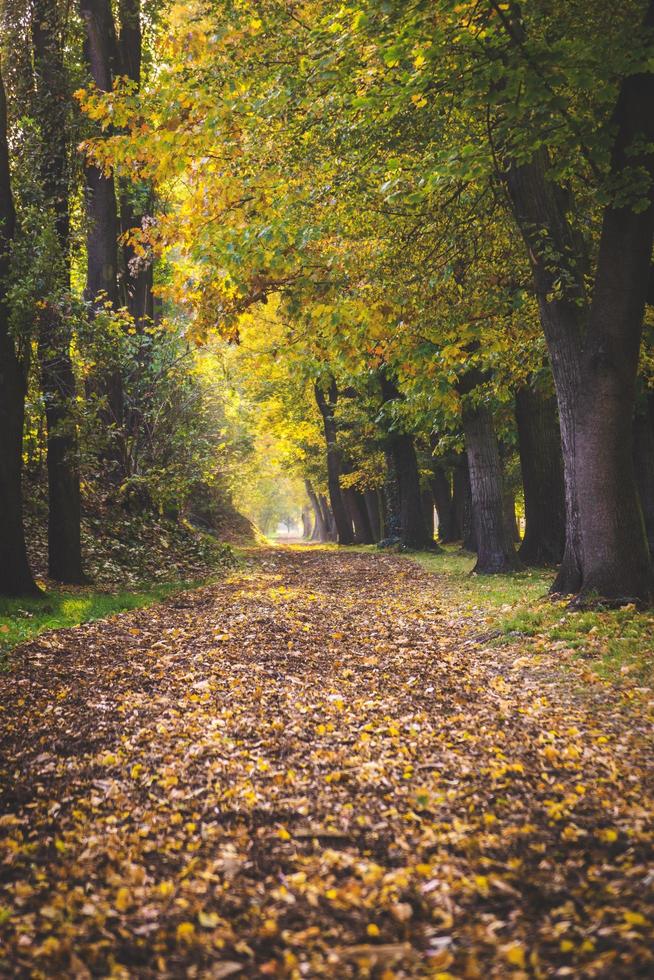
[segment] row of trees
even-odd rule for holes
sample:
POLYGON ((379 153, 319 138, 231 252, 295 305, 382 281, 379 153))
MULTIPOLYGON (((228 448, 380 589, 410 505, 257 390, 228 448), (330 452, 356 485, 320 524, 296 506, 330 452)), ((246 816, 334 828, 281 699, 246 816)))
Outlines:
MULTIPOLYGON (((498 431, 513 398, 520 426, 543 425, 548 436, 522 434, 530 529, 551 519, 531 512, 534 499, 548 500, 551 467, 527 461, 530 444, 542 449, 555 441, 551 393, 555 393, 562 444, 566 545, 554 588, 557 592, 647 601, 652 595, 652 566, 644 517, 651 521, 652 422, 646 411, 650 356, 642 340, 654 225, 652 201, 652 5, 644 1, 559 3, 429 2, 402 4, 264 3, 216 7, 200 1, 175 5, 160 49, 161 69, 148 92, 87 93, 87 109, 126 128, 93 147, 94 157, 123 174, 136 172, 173 193, 175 203, 145 238, 162 253, 175 247, 183 258, 178 288, 191 288, 198 334, 217 324, 234 333, 241 311, 275 293, 283 298, 285 318, 305 338, 308 359, 316 359, 316 338, 320 338, 322 365, 333 376, 376 371, 385 402, 403 403, 397 417, 436 441, 462 430, 468 459, 480 570, 503 570, 516 564, 505 519, 498 431)), ((329 447, 334 444, 334 387, 319 371, 318 399, 329 447)), ((335 491, 344 481, 328 453, 332 508, 344 542, 349 536, 335 491)))
MULTIPOLYGON (((261 417, 249 420, 254 441, 264 419, 279 427, 289 467, 303 480, 326 529, 342 541, 395 537, 416 548, 431 545, 426 490, 437 503, 440 535, 475 547, 481 572, 507 571, 522 561, 560 563, 553 590, 614 601, 651 599, 654 513, 651 325, 647 320, 654 214, 652 117, 654 4, 641 0, 528 4, 447 0, 343 5, 324 0, 215 5, 211 0, 186 0, 168 5, 159 20, 125 0, 115 12, 108 0, 80 0, 79 101, 85 113, 87 305, 94 324, 126 306, 136 333, 151 315, 152 255, 165 270, 157 292, 175 311, 184 339, 205 345, 216 332, 236 346, 234 369, 261 417), (511 495, 524 487, 526 532, 517 557, 511 495), (143 74, 138 41, 143 24, 150 30, 152 72, 143 74), (248 367, 246 336, 257 335, 255 365, 248 367)), ((88 386, 119 431, 126 429, 125 388, 105 351, 88 386)), ((104 453, 117 470, 124 455, 115 439, 104 453)), ((67 336, 68 318, 50 336, 67 336)))
MULTIPOLYGON (((74 93, 87 84, 109 93, 117 80, 136 93, 151 66, 151 51, 142 38, 155 32, 158 4, 143 7, 140 0, 80 0, 75 5, 53 0, 21 0, 3 5, 0 53, 0 511, 0 594, 26 594, 36 591, 23 526, 25 483, 30 500, 47 486, 49 576, 63 583, 85 582, 80 528, 85 496, 113 501, 118 506, 176 512, 198 482, 211 480, 219 460, 225 412, 212 378, 199 370, 184 330, 184 317, 154 298, 154 256, 130 243, 129 230, 147 226, 156 207, 150 183, 120 179, 81 153, 80 142, 101 132, 102 123, 83 114, 74 93)), ((167 271, 162 261, 156 274, 165 282, 167 271)))

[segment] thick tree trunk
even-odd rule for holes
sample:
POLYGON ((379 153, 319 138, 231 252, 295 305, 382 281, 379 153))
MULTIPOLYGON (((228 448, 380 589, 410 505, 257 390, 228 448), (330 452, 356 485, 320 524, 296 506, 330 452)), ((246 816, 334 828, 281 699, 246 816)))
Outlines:
POLYGON ((418 550, 435 548, 435 542, 429 534, 424 518, 418 465, 412 436, 407 433, 394 433, 389 437, 390 451, 393 457, 399 490, 400 516, 400 535, 405 546, 418 550))
POLYGON ((654 396, 650 395, 648 402, 637 408, 634 420, 634 463, 641 507, 651 556, 654 556, 654 396))
POLYGON ((303 507, 301 513, 302 527, 303 531, 302 536, 304 540, 308 540, 311 538, 312 530, 312 523, 309 507, 303 507))
POLYGON ((477 561, 474 571, 480 574, 491 574, 511 572, 520 566, 514 547, 510 530, 506 526, 501 461, 491 413, 485 405, 465 407, 463 414, 463 424, 466 442, 477 544, 477 561))
POLYGON ((0 515, 0 595, 27 595, 39 593, 30 570, 26 552, 22 508, 22 448, 24 411, 26 388, 25 380, 26 372, 17 354, 14 340, 10 334, 6 301, 6 286, 9 269, 9 252, 15 231, 15 215, 11 190, 7 136, 7 115, 4 85, 0 73, 0 515))
POLYGON ((519 555, 524 564, 539 566, 557 564, 562 560, 565 543, 565 494, 560 430, 557 416, 555 399, 544 395, 530 387, 523 387, 516 393, 515 408, 525 505, 525 532, 519 555))
MULTIPOLYGON (((389 467, 389 476, 396 481, 399 501, 393 503, 393 507, 399 505, 399 514, 393 516, 399 520, 399 536, 406 547, 418 550, 438 550, 432 534, 430 538, 424 519, 419 470, 413 436, 407 432, 391 431, 386 436, 387 453, 392 459, 392 474, 389 467)), ((380 377, 383 401, 388 402, 402 397, 397 387, 385 371, 382 371, 380 377)), ((387 503, 391 502, 392 493, 387 498, 387 503)), ((389 511, 393 514, 393 509, 389 506, 389 511)))
POLYGON ((467 453, 463 452, 458 456, 453 473, 453 505, 454 519, 459 533, 458 537, 462 542, 463 549, 467 551, 476 552, 477 548, 475 525, 473 517, 473 506, 467 453))
POLYGON ((349 545, 354 543, 353 529, 345 505, 340 484, 341 466, 340 452, 337 445, 336 436, 337 431, 334 414, 338 396, 338 392, 335 382, 331 380, 327 397, 318 383, 315 387, 315 393, 316 401, 322 417, 326 446, 326 454, 328 478, 328 489, 331 508, 335 523, 338 543, 342 545, 349 545))
MULTIPOLYGON (((40 313, 38 325, 38 348, 47 427, 47 459, 49 510, 48 527, 49 572, 52 578, 67 583, 80 583, 86 581, 82 568, 80 524, 81 512, 78 461, 78 433, 73 408, 76 389, 70 353, 71 334, 58 309, 47 305, 40 313)), ((40 166, 45 205, 52 211, 60 249, 61 288, 69 288, 69 260, 70 240, 67 113, 69 97, 61 40, 62 36, 56 0, 35 0, 32 13, 32 34, 36 91, 36 112, 40 133, 40 166)))
MULTIPOLYGON (((572 203, 550 179, 547 150, 536 151, 528 163, 508 166, 505 179, 517 221, 526 241, 534 273, 543 329, 548 345, 557 393, 565 467, 567 535, 564 559, 553 589, 616 602, 652 600, 652 568, 637 493, 632 451, 632 423, 643 311, 648 285, 654 223, 652 196, 654 124, 654 73, 625 76, 612 119, 616 135, 611 160, 611 179, 618 186, 631 169, 649 176, 649 205, 635 210, 631 207, 605 207, 590 309, 584 294, 585 251, 567 218, 572 203), (557 255, 557 269, 551 261, 551 254, 557 255)), ((654 27, 654 2, 649 3, 644 28, 654 27)))

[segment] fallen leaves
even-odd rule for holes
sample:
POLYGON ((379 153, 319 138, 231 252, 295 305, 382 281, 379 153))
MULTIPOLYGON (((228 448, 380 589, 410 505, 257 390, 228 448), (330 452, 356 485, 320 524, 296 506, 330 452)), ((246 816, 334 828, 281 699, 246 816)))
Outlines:
POLYGON ((224 582, 136 613, 57 634, 57 644, 35 642, 16 653, 14 673, 0 679, 2 834, 0 865, 0 972, 14 976, 269 976, 274 977, 485 978, 562 976, 628 978, 652 975, 653 892, 651 758, 644 750, 652 721, 602 692, 602 707, 576 693, 563 674, 469 640, 472 617, 443 609, 438 580, 398 557, 298 550, 257 552, 249 569, 224 582))

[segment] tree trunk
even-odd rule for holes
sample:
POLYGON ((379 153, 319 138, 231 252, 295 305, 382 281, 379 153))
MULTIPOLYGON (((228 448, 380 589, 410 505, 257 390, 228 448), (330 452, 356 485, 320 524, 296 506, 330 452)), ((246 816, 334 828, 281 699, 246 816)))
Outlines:
MULTIPOLYGON (((397 483, 399 502, 399 536, 406 547, 418 550, 438 550, 432 534, 430 538, 424 519, 419 472, 413 437, 409 432, 392 431, 386 434, 387 454, 391 455, 393 476, 397 483)), ((383 402, 399 399, 403 397, 397 387, 386 371, 382 371, 380 377, 383 402)))
MULTIPOLYGON (((567 529, 565 556, 553 589, 560 592, 579 592, 581 598, 596 597, 615 602, 652 600, 652 568, 637 493, 632 450, 632 423, 643 311, 648 285, 654 223, 652 200, 654 121, 654 73, 628 75, 623 79, 613 118, 615 137, 611 161, 611 180, 617 187, 632 170, 649 176, 648 207, 605 206, 590 308, 584 291, 585 251, 567 218, 572 202, 550 179, 548 150, 537 150, 528 163, 508 165, 505 177, 514 212, 527 246, 534 273, 543 329, 548 345, 557 394, 564 456, 567 529), (557 268, 551 263, 551 254, 557 255, 557 268)), ((654 26, 654 2, 649 3, 644 27, 649 30, 654 26)))
POLYGON ((453 507, 454 517, 463 549, 467 551, 476 552, 477 546, 470 481, 470 477, 467 452, 458 455, 453 474, 453 507))
POLYGON ((466 441, 477 546, 477 561, 474 571, 480 574, 506 573, 516 570, 519 566, 510 531, 506 524, 501 462, 491 413, 485 405, 464 407, 463 424, 466 441))
POLYGON ((7 134, 7 114, 4 85, 0 73, 0 509, 2 516, 2 528, 0 532, 0 595, 29 595, 39 593, 30 570, 26 552, 22 508, 22 447, 26 381, 25 367, 18 356, 14 340, 9 331, 9 319, 6 304, 6 288, 9 271, 9 253, 15 230, 15 216, 10 179, 7 134))
POLYGON ((504 486, 503 493, 505 520, 506 526, 510 534, 512 541, 516 544, 520 543, 521 537, 518 525, 516 513, 515 493, 511 488, 506 485, 506 477, 503 475, 504 486))
MULTIPOLYGON (((82 567, 80 523, 81 511, 78 460, 78 432, 74 415, 75 381, 70 353, 71 333, 58 308, 47 304, 41 311, 38 321, 38 349, 47 427, 47 458, 49 507, 48 530, 49 575, 58 581, 77 584, 86 581, 82 567)), ((52 212, 60 250, 60 270, 55 288, 69 289, 69 264, 70 238, 67 118, 69 95, 61 41, 62 37, 57 5, 53 0, 35 0, 32 13, 32 33, 36 95, 36 114, 40 132, 40 166, 45 206, 52 212)))
MULTIPOLYGON (((103 173, 100 168, 90 163, 85 164, 87 228, 87 274, 85 297, 95 314, 107 303, 112 310, 118 308, 118 283, 117 279, 118 259, 118 221, 115 188, 113 175, 103 173)), ((86 30, 84 53, 89 72, 98 89, 109 92, 118 67, 118 51, 112 9, 110 0, 80 0, 80 14, 86 30)), ((101 385, 107 400, 107 408, 103 421, 109 430, 122 429, 124 418, 124 395, 121 375, 118 369, 114 369, 101 385)), ((119 474, 124 470, 124 453, 114 440, 109 456, 119 474)))
POLYGON ((525 534, 518 555, 525 564, 539 566, 557 564, 562 560, 565 543, 565 495, 560 433, 554 397, 548 397, 530 387, 523 387, 516 392, 515 408, 525 505, 525 534))
POLYGON ((319 506, 323 515, 323 519, 327 534, 326 540, 332 542, 337 541, 337 531, 333 513, 327 499, 324 495, 320 494, 318 497, 319 506))
POLYGON ((426 489, 421 492, 423 518, 428 536, 433 542, 435 529, 435 506, 431 491, 432 490, 426 489))
POLYGON ((434 505, 438 516, 438 540, 442 543, 451 543, 461 538, 461 533, 458 525, 456 511, 449 477, 444 466, 435 460, 433 464, 433 474, 429 482, 434 505))
MULTIPOLYGON (((121 278, 125 305, 134 319, 137 329, 142 329, 145 323, 154 319, 153 296, 153 269, 151 260, 144 263, 142 258, 137 256, 133 246, 128 243, 123 245, 121 278)), ((141 14, 141 0, 119 0, 120 33, 118 42, 120 69, 138 88, 141 83, 142 45, 141 14)), ((121 185, 120 202, 120 222, 123 235, 134 228, 141 228, 145 212, 134 205, 134 200, 151 199, 152 194, 150 186, 140 184, 136 190, 132 182, 123 181, 121 185)))
POLYGON ((314 513, 314 525, 311 539, 323 542, 327 541, 328 537, 327 530, 322 510, 316 493, 309 480, 305 480, 305 488, 314 513))
POLYGON ((309 508, 303 506, 301 513, 302 526, 303 532, 302 534, 303 540, 308 540, 311 538, 312 530, 312 523, 309 508))
POLYGON ((646 403, 637 407, 634 419, 634 464, 641 507, 651 556, 654 556, 654 396, 650 395, 646 403))
POLYGON ((368 516, 374 542, 380 541, 382 537, 383 520, 381 496, 379 490, 367 490, 364 495, 368 516))
POLYGON ((352 495, 352 512, 356 543, 367 544, 373 544, 375 539, 369 517, 364 495, 352 487, 351 493, 352 495))
POLYGON ((399 490, 400 516, 400 533, 403 543, 407 547, 419 550, 424 549, 434 549, 435 543, 429 533, 424 520, 418 465, 412 436, 407 433, 393 433, 390 437, 390 451, 393 457, 399 490))
POLYGON ((340 454, 336 440, 336 423, 334 415, 338 394, 336 383, 332 380, 329 387, 327 397, 318 383, 315 387, 315 398, 322 417, 326 446, 328 481, 328 489, 331 508, 336 527, 338 544, 343 545, 349 545, 354 543, 354 538, 352 526, 346 510, 340 485, 341 463, 340 454))

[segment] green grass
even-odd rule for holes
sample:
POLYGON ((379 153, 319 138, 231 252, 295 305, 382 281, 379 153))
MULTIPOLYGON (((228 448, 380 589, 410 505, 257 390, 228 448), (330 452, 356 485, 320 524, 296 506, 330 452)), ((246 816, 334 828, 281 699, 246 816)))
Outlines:
POLYGON ((474 607, 485 611, 489 632, 496 630, 498 635, 493 642, 518 644, 527 651, 554 650, 583 661, 595 674, 612 683, 654 688, 654 610, 640 611, 631 605, 620 609, 573 610, 567 601, 552 601, 547 594, 555 575, 553 571, 532 569, 509 575, 480 576, 471 574, 476 559, 454 547, 446 547, 441 554, 414 553, 408 556, 429 571, 443 576, 445 591, 453 605, 463 609, 474 607))
POLYGON ((8 651, 17 645, 31 639, 47 630, 70 627, 155 603, 176 592, 196 586, 202 583, 178 583, 143 585, 142 591, 129 592, 51 591, 34 598, 12 598, 0 597, 0 669, 8 664, 8 651))

